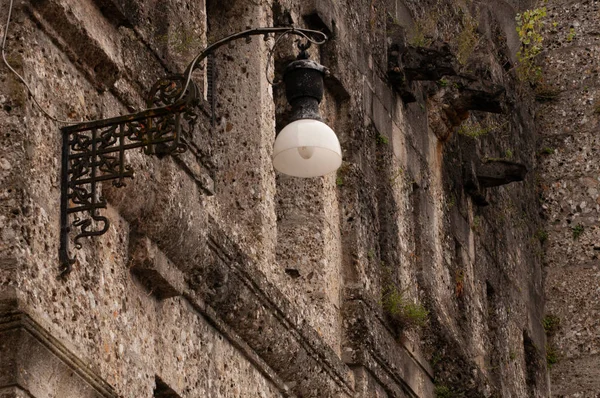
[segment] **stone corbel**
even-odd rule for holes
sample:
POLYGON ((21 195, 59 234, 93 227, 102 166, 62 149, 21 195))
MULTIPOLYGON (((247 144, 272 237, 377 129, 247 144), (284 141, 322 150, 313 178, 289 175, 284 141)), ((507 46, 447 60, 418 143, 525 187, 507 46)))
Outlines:
POLYGON ((16 290, 5 286, 0 291, 0 397, 47 397, 51 396, 93 398, 118 398, 117 392, 96 373, 94 368, 80 359, 41 325, 28 315, 16 290))
POLYGON ((433 131, 441 141, 446 141, 460 124, 469 117, 469 111, 477 111, 500 114, 506 112, 507 105, 506 91, 503 86, 485 82, 477 78, 462 76, 450 76, 437 82, 436 88, 430 93, 429 102, 437 105, 441 112, 435 112, 430 115, 430 125, 433 131))
POLYGON ((427 47, 417 47, 409 46, 402 56, 403 68, 405 74, 408 80, 415 81, 437 81, 446 76, 453 76, 457 74, 457 63, 456 59, 447 43, 437 43, 427 47))
POLYGON ((457 112, 470 111, 479 111, 499 114, 506 112, 506 91, 504 87, 496 84, 487 83, 480 80, 461 76, 447 78, 446 89, 444 96, 445 102, 451 105, 457 112))
POLYGON ((487 206, 489 203, 486 198, 484 189, 508 184, 514 182, 523 181, 528 171, 526 166, 520 163, 502 159, 485 159, 483 160, 475 159, 466 163, 464 171, 464 184, 465 190, 472 198, 474 203, 479 206, 487 206))
POLYGON ((345 321, 343 360, 351 367, 363 366, 383 388, 390 397, 408 397, 413 398, 434 396, 433 371, 426 361, 407 349, 393 334, 386 326, 375 304, 364 298, 360 289, 348 288, 346 292, 346 298, 343 309, 345 321))
POLYGON ((390 83, 398 92, 405 103, 416 102, 412 81, 436 81, 445 76, 453 76, 457 74, 457 60, 446 43, 437 43, 428 47, 422 47, 408 46, 406 38, 406 33, 403 27, 393 22, 393 20, 388 20, 388 78, 390 83))

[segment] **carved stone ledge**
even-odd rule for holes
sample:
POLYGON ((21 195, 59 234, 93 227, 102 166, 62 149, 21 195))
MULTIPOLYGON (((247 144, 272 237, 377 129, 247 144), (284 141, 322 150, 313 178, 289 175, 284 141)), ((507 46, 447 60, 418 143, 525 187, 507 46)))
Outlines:
POLYGON ((479 165, 476 171, 478 183, 481 188, 489 188, 508 184, 514 182, 523 181, 528 171, 526 166, 520 163, 506 160, 504 159, 487 159, 479 165))
POLYGON ((351 371, 306 321, 295 315, 298 312, 275 286, 271 285, 248 257, 220 229, 212 218, 209 224, 209 244, 214 254, 204 269, 198 270, 196 291, 219 315, 271 368, 276 369, 278 374, 291 389, 293 393, 303 397, 331 397, 352 396, 354 387, 351 371))
POLYGON ((472 198, 475 204, 479 206, 487 206, 489 203, 486 198, 484 189, 509 184, 509 183, 523 181, 528 171, 527 167, 523 164, 503 159, 486 159, 482 161, 476 158, 465 164, 464 173, 464 184, 465 190, 472 198))
POLYGON ((138 275, 147 288, 158 298, 180 295, 184 298, 236 347, 269 379, 278 387, 283 396, 292 397, 296 395, 304 397, 336 397, 351 396, 353 391, 352 372, 306 322, 296 316, 297 312, 277 288, 267 282, 265 277, 229 238, 220 229, 214 220, 210 219, 208 230, 212 255, 205 259, 207 268, 198 271, 195 289, 191 292, 183 281, 185 275, 171 263, 155 244, 145 237, 134 237, 130 249, 132 272, 138 275))
POLYGON ((197 295, 194 291, 190 291, 184 275, 149 238, 142 236, 134 236, 130 245, 131 272, 137 276, 148 290, 159 299, 177 296, 182 297, 235 347, 268 379, 278 388, 282 396, 292 398, 289 388, 273 369, 221 318, 218 313, 197 295))
POLYGON ((409 46, 401 57, 403 70, 408 80, 415 81, 437 81, 446 76, 453 76, 457 74, 457 63, 456 58, 452 53, 450 47, 445 43, 440 43, 427 47, 417 47, 409 46))
POLYGON ((10 292, 0 292, 0 396, 15 397, 29 397, 33 398, 50 396, 65 397, 98 398, 114 398, 118 396, 112 387, 91 371, 89 367, 80 360, 49 333, 20 309, 17 297, 10 292), (49 384, 49 380, 60 381, 57 385, 49 384))
POLYGON ((506 91, 504 87, 496 84, 485 82, 479 79, 460 77, 449 77, 444 98, 444 102, 450 104, 458 112, 472 110, 493 113, 505 113, 506 109, 506 91))
POLYGON ((446 141, 461 123, 468 118, 470 111, 479 111, 493 113, 505 113, 507 106, 506 92, 504 86, 484 82, 475 78, 468 78, 461 76, 455 76, 442 79, 430 92, 428 100, 433 109, 441 110, 430 114, 430 125, 433 131, 441 141, 446 141))
POLYGON ((138 277, 142 284, 160 300, 181 295, 186 286, 184 278, 182 274, 154 244, 146 237, 137 237, 133 236, 130 241, 130 246, 129 253, 131 268, 131 272, 138 277))
POLYGON ((377 315, 377 311, 362 299, 360 294, 347 292, 344 306, 345 334, 344 361, 351 366, 364 366, 384 388, 391 397, 422 397, 433 396, 433 377, 431 368, 422 358, 418 359, 401 344, 396 339, 377 315))
POLYGON ((84 21, 78 18, 84 13, 94 9, 77 2, 70 3, 54 0, 34 1, 25 8, 46 34, 53 39, 58 46, 68 55, 76 65, 80 65, 88 80, 101 90, 105 90, 113 86, 118 79, 122 72, 123 61, 120 54, 120 43, 114 39, 118 36, 116 29, 109 22, 105 20, 99 11, 95 19, 92 15, 84 21), (72 5, 83 9, 71 10, 72 5), (91 27, 89 21, 94 21, 91 27))

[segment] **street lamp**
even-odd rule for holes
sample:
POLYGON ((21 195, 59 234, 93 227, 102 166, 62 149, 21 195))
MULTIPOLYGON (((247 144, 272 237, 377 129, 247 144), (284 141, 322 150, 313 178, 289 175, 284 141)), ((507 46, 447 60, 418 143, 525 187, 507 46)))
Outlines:
POLYGON ((325 67, 307 58, 306 51, 302 51, 297 60, 289 64, 284 73, 284 78, 287 99, 292 107, 291 123, 281 130, 274 143, 273 162, 275 169, 285 174, 298 177, 315 177, 325 175, 338 169, 342 162, 341 148, 337 137, 331 128, 322 122, 318 108, 323 96, 323 75, 328 71, 325 67))
POLYGON ((75 261, 69 254, 69 234, 73 228, 77 230, 74 240, 77 248, 81 247, 80 239, 104 234, 109 229, 109 220, 98 212, 107 207, 107 201, 99 195, 98 183, 110 180, 115 187, 123 187, 125 178, 133 178, 133 170, 125 162, 125 151, 136 148, 144 148, 144 153, 162 156, 184 152, 188 148, 182 137, 190 134, 197 122, 196 112, 200 98, 198 88, 191 78, 201 61, 220 47, 232 41, 257 35, 280 34, 277 44, 283 36, 296 35, 306 40, 298 59, 288 65, 284 74, 287 98, 292 108, 291 123, 281 131, 275 141, 273 155, 273 163, 276 170, 296 177, 318 177, 334 171, 341 165, 342 160, 340 144, 333 130, 322 122, 318 108, 323 96, 323 76, 328 72, 325 67, 309 59, 306 50, 311 43, 319 45, 327 41, 327 36, 320 31, 290 27, 250 29, 228 36, 210 45, 193 59, 183 74, 159 80, 150 91, 146 110, 133 114, 113 118, 73 124, 62 128, 63 140, 62 148, 61 197, 60 275, 65 276, 70 272, 75 261), (74 218, 69 224, 69 215, 74 218))

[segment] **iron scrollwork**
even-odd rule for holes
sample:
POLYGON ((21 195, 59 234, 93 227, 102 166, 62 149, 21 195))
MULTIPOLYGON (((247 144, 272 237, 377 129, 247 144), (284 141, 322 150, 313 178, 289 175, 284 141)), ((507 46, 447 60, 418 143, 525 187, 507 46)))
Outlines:
POLYGON ((69 235, 73 229, 75 248, 81 248, 81 240, 86 237, 102 235, 108 231, 110 224, 109 220, 100 214, 100 210, 107 208, 107 203, 100 193, 99 183, 110 180, 115 187, 124 187, 126 178, 133 178, 134 173, 131 167, 126 164, 125 154, 129 149, 142 148, 146 154, 161 156, 184 152, 187 148, 181 137, 192 132, 197 121, 196 111, 199 101, 198 87, 193 83, 187 85, 185 96, 179 100, 186 83, 184 76, 176 75, 158 81, 151 89, 147 104, 149 109, 135 114, 115 118, 89 122, 63 128, 61 214, 60 276, 65 276, 70 272, 75 260, 69 256, 69 235), (74 217, 69 226, 69 215, 74 217))
MULTIPOLYGON (((316 45, 325 43, 327 36, 319 31, 289 27, 269 27, 245 30, 223 38, 208 46, 191 61, 183 75, 175 75, 158 81, 150 91, 147 104, 148 110, 119 117, 76 124, 62 128, 63 140, 62 151, 60 241, 59 255, 61 277, 70 272, 75 261, 69 254, 69 236, 73 228, 75 247, 80 248, 82 238, 101 235, 108 231, 110 222, 98 212, 107 207, 107 201, 100 195, 99 183, 110 180, 115 187, 125 186, 125 179, 133 177, 133 170, 125 162, 125 152, 130 149, 142 148, 146 154, 161 156, 182 152, 187 148, 181 137, 191 132, 197 121, 196 111, 200 101, 199 90, 192 80, 192 73, 201 67, 201 62, 219 48, 233 41, 258 35, 281 34, 280 38, 286 35, 296 35, 316 45), (69 215, 73 215, 73 221, 69 225, 69 215)), ((210 95, 213 127, 215 123, 215 94, 214 70, 216 66, 213 58, 209 64, 211 70, 208 87, 210 95)))

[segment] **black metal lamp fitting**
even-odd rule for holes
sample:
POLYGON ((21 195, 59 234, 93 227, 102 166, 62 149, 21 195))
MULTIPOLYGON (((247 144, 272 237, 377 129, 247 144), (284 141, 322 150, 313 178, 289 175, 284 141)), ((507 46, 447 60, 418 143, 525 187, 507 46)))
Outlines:
MULTIPOLYGON (((196 113, 200 92, 191 79, 192 74, 206 57, 222 46, 235 40, 260 35, 278 34, 299 36, 308 42, 319 45, 327 41, 327 36, 319 31, 289 27, 269 27, 246 30, 226 37, 212 44, 194 58, 183 74, 160 80, 152 87, 147 104, 148 109, 137 113, 113 118, 74 124, 62 128, 63 142, 62 149, 60 239, 59 257, 61 278, 70 273, 76 260, 69 255, 69 238, 72 230, 76 229, 74 240, 77 248, 81 247, 81 238, 103 235, 109 228, 109 220, 98 212, 107 207, 107 202, 99 193, 99 183, 110 181, 117 187, 124 186, 126 178, 133 178, 133 170, 125 162, 125 152, 135 148, 143 148, 145 153, 162 156, 186 151, 187 146, 181 138, 193 130, 197 120, 196 113)), ((290 87, 290 100, 297 108, 298 117, 318 117, 318 106, 323 94, 323 75, 325 68, 312 61, 298 60, 289 65, 286 80, 290 87)))

